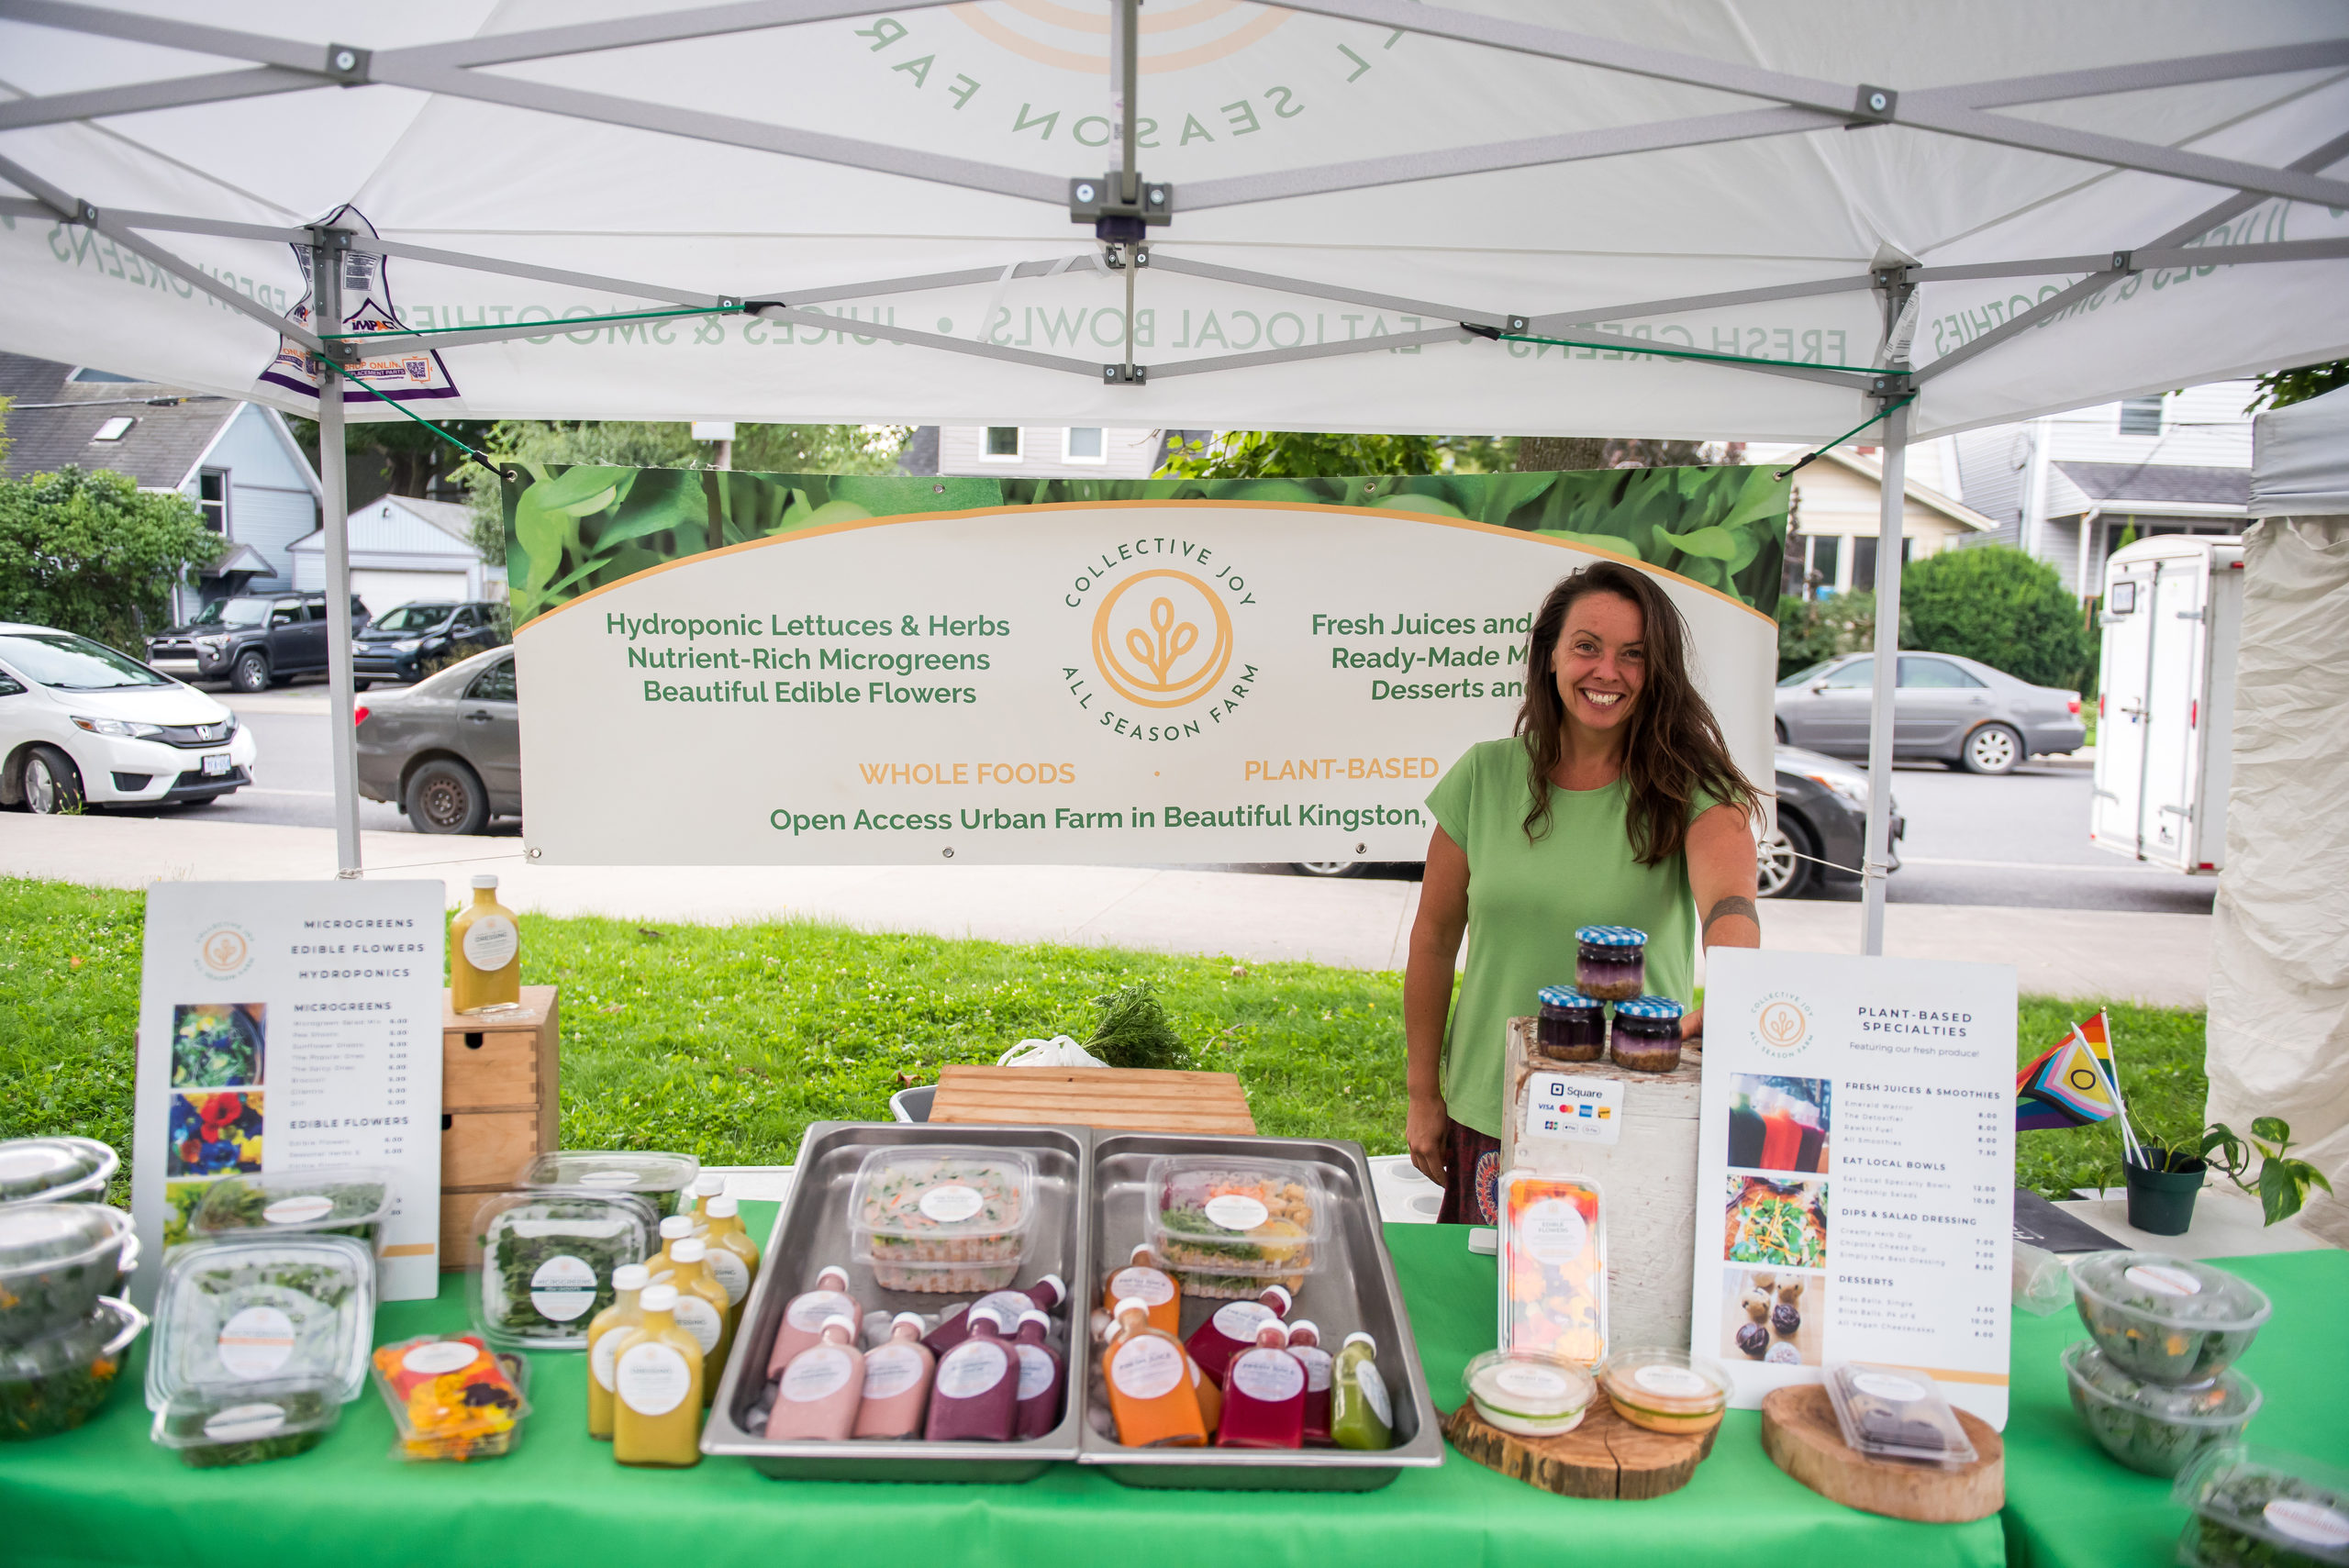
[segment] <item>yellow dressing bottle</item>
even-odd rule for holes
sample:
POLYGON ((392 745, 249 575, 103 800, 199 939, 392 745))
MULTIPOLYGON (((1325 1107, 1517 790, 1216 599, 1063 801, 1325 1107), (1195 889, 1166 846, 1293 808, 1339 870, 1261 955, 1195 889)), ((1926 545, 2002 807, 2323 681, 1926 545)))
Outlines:
POLYGON ((740 1317, 761 1262, 761 1248, 749 1235, 740 1217, 738 1200, 721 1195, 705 1197, 701 1212, 708 1226, 702 1238, 708 1250, 705 1265, 727 1290, 730 1300, 731 1328, 738 1333, 740 1317))
POLYGON ((456 917, 450 928, 449 966, 451 1010, 462 1016, 519 1007, 519 929, 512 913, 495 901, 496 876, 478 874, 472 879, 473 903, 456 917))
POLYGON ((649 1283, 649 1273, 642 1264, 629 1264, 614 1269, 612 1278, 618 1299, 595 1317, 588 1327, 586 1346, 590 1370, 587 1396, 588 1430, 591 1438, 608 1441, 614 1435, 615 1406, 614 1385, 616 1353, 620 1341, 617 1331, 641 1324, 645 1320, 640 1295, 649 1283))
POLYGON ((677 1289, 679 1299, 673 1314, 681 1326, 694 1333, 703 1351, 707 1377, 701 1393, 706 1404, 711 1399, 731 1347, 732 1320, 726 1289, 706 1266, 707 1244, 698 1237, 688 1237, 674 1241, 665 1252, 673 1271, 666 1282, 677 1289))
POLYGON ((674 1284, 648 1284, 640 1291, 641 1323, 616 1330, 614 1458, 625 1464, 683 1467, 698 1464, 705 1375, 698 1339, 674 1316, 680 1297, 674 1284))

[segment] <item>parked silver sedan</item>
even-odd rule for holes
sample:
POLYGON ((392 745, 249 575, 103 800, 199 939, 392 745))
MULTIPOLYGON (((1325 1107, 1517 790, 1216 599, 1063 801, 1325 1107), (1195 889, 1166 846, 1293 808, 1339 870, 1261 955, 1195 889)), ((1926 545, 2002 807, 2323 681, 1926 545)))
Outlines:
POLYGON ((401 691, 370 695, 358 712, 357 759, 360 793, 366 798, 396 804, 417 831, 438 834, 479 834, 495 816, 518 816, 521 811, 514 652, 504 646, 468 659, 401 691))
MULTIPOLYGON (((1904 651, 1898 656, 1894 752, 1899 759, 1940 761, 1976 773, 2006 774, 2030 757, 2075 751, 2086 741, 2079 693, 2032 684, 1976 661, 1954 654, 1904 651)), ((1867 756, 1876 656, 1861 652, 1827 661, 1780 680, 1775 693, 1778 740, 1837 757, 1867 756)))

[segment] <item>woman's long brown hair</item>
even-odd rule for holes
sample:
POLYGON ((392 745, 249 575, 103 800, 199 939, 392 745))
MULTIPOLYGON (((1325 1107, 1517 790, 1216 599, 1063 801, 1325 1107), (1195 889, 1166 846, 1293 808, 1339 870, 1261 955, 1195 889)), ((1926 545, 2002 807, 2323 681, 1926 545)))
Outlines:
POLYGON ((1522 701, 1514 728, 1527 750, 1531 806, 1522 824, 1530 840, 1544 837, 1552 822, 1551 779, 1563 756, 1564 711, 1553 666, 1554 653, 1573 605, 1590 594, 1611 594, 1631 602, 1642 613, 1645 678, 1626 721, 1621 776, 1626 788, 1627 831, 1639 863, 1656 865, 1683 851, 1692 799, 1698 791, 1751 812, 1758 803, 1758 792, 1731 758, 1715 716, 1688 674, 1686 623, 1669 598, 1648 574, 1615 562, 1600 561, 1567 575, 1547 595, 1532 624, 1522 701))

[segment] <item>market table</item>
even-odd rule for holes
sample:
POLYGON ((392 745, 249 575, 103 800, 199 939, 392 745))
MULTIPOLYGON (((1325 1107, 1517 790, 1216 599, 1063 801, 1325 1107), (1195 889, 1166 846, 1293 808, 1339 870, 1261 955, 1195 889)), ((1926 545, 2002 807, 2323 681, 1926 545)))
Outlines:
MULTIPOLYGON (((1220 1564, 1475 1562, 1491 1568, 1612 1561, 1748 1568, 1758 1562, 1985 1568, 2004 1560, 1999 1521, 1923 1527, 1854 1512, 1818 1497, 1778 1472, 1761 1451, 1757 1414, 1732 1411, 1712 1454, 1683 1492, 1632 1504, 1563 1499, 1490 1473, 1448 1451, 1441 1468, 1405 1472, 1391 1487, 1366 1494, 1138 1491, 1071 1465, 1023 1485, 880 1485, 772 1481, 736 1460, 707 1460, 691 1471, 626 1470, 584 1434, 584 1358, 574 1353, 533 1356, 533 1414, 516 1454, 473 1465, 406 1463, 390 1457, 394 1429, 372 1387, 319 1449, 289 1460, 224 1471, 192 1471, 147 1440, 142 1341, 109 1407, 85 1429, 0 1450, 0 1559, 17 1568, 96 1563, 239 1568, 558 1562, 564 1568, 634 1568, 688 1562, 700 1568, 774 1568, 790 1563, 1015 1568, 1133 1555, 1150 1540, 1220 1564)), ((1456 1405, 1465 1362, 1494 1340, 1496 1262, 1467 1252, 1464 1228, 1396 1224, 1386 1229, 1436 1400, 1456 1405)), ((435 1302, 388 1304, 378 1312, 378 1342, 463 1325, 457 1275, 435 1302)), ((755 1234, 772 1225, 773 1205, 743 1205, 755 1234)))
MULTIPOLYGON (((2006 1431, 2008 1560, 2018 1568, 2107 1568, 2113 1564, 2167 1564, 2189 1514, 2169 1501, 2170 1481, 2134 1473, 2109 1458, 2072 1411, 2059 1354, 2065 1345, 2087 1335, 2076 1312, 2068 1309, 2044 1319, 2018 1313, 2013 1332, 2010 1419, 2006 1431)), ((2246 1433, 2247 1440, 2349 1467, 2349 1342, 2342 1338, 2340 1304, 2349 1293, 2349 1252, 2330 1249, 2210 1261, 2252 1282, 2271 1297, 2275 1314, 2238 1366, 2266 1396, 2246 1433)))

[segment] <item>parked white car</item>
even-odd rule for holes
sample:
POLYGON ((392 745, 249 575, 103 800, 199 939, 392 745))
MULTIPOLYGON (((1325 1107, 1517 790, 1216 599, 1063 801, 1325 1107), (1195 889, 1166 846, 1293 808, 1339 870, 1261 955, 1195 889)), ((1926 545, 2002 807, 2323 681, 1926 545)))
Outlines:
POLYGON ((255 740, 218 700, 89 639, 51 628, 0 622, 0 804, 46 814, 78 811, 85 805, 204 805, 251 782, 257 754, 255 740))

